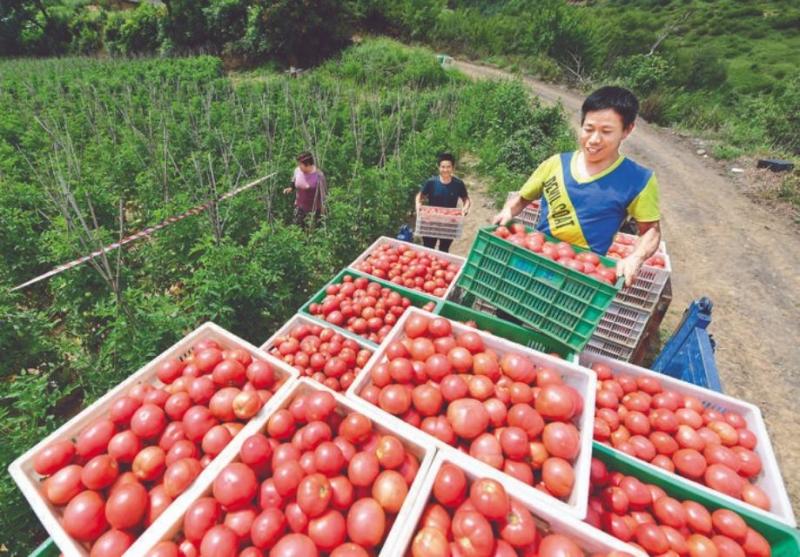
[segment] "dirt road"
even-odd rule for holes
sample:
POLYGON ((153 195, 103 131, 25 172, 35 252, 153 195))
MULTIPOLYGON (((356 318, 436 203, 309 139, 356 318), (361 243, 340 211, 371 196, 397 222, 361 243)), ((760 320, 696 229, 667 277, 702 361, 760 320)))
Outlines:
MULTIPOLYGON (((800 423, 796 411, 800 392, 800 240, 791 222, 752 202, 725 176, 667 131, 641 121, 623 148, 625 154, 656 171, 660 183, 663 233, 672 261, 673 303, 663 325, 670 331, 677 325, 683 311, 693 299, 707 295, 714 303, 711 331, 717 342, 716 357, 725 393, 758 404, 764 416, 796 511, 800 516, 800 423)), ((577 128, 582 97, 563 88, 531 79, 524 79, 525 84, 546 103, 561 102, 577 128)), ((473 78, 508 78, 512 75, 496 69, 458 61, 454 65, 473 78)), ((479 206, 489 206, 485 198, 476 200, 479 206)), ((484 216, 492 209, 482 208, 479 215, 484 216)))

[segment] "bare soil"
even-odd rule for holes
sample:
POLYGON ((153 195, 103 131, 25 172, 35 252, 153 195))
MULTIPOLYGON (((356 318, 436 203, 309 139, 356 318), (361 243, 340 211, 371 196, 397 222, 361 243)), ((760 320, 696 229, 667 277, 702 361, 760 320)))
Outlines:
MULTIPOLYGON (((640 121, 631 137, 624 143, 623 152, 638 162, 656 171, 661 189, 662 230, 672 262, 673 301, 661 328, 672 332, 691 301, 705 295, 715 303, 710 330, 717 342, 716 360, 725 393, 760 406, 796 513, 800 514, 800 420, 796 413, 800 389, 800 235, 789 214, 755 203, 746 195, 757 187, 763 173, 757 172, 735 175, 728 170, 732 167, 698 155, 695 147, 671 131, 640 121)), ((477 177, 464 175, 474 205, 465 225, 463 238, 452 245, 454 254, 466 254, 478 227, 487 224, 496 211, 477 177)), ((546 104, 561 103, 577 129, 582 95, 555 85, 527 78, 522 81, 546 104)), ((475 79, 506 79, 515 77, 505 71, 457 60, 454 66, 475 79)))

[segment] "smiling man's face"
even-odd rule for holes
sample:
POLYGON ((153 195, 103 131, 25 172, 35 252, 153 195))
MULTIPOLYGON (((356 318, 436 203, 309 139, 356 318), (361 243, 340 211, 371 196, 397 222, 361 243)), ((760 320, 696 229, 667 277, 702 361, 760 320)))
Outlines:
POLYGON ((604 109, 587 113, 582 124, 579 136, 579 143, 586 161, 590 163, 600 163, 609 159, 614 160, 619 156, 619 149, 621 142, 633 131, 633 125, 623 129, 623 119, 614 109, 604 109))

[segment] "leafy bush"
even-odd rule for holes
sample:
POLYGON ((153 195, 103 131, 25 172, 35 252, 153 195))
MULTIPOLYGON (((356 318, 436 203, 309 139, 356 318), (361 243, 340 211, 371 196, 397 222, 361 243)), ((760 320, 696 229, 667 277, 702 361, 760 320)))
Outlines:
POLYGON ((74 54, 90 54, 101 50, 103 46, 103 36, 108 14, 102 8, 89 6, 78 12, 70 23, 71 33, 70 52, 74 54))
POLYGON ((445 84, 448 80, 447 74, 428 50, 417 48, 405 48, 401 44, 389 39, 376 39, 350 49, 343 54, 340 59, 329 62, 322 70, 334 76, 352 80, 359 84, 380 87, 409 87, 424 88, 445 84))
POLYGON ((708 49, 697 49, 679 55, 676 67, 676 81, 690 90, 709 89, 716 88, 722 85, 727 79, 727 71, 725 63, 716 51, 708 49))
POLYGON ((659 55, 646 56, 641 54, 617 59, 612 70, 611 74, 639 95, 647 95, 653 92, 667 81, 674 70, 671 62, 659 55))
POLYGON ((104 44, 109 53, 125 55, 154 53, 158 51, 161 42, 162 28, 164 24, 166 12, 163 8, 146 2, 139 5, 135 10, 127 11, 117 11, 110 14, 105 30, 104 44))

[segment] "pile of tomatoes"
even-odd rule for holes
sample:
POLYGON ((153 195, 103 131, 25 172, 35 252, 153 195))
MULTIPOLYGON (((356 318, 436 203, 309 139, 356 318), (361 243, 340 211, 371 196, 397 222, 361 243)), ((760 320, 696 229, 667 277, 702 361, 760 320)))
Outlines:
POLYGON ((508 227, 498 226, 492 234, 559 263, 570 269, 580 272, 608 284, 615 284, 617 277, 615 267, 605 267, 597 254, 588 251, 576 252, 572 245, 566 242, 555 243, 546 240, 546 236, 541 232, 527 232, 525 225, 514 223, 508 227))
POLYGON ((621 540, 637 545, 653 556, 667 555, 701 557, 769 557, 771 553, 770 545, 763 536, 748 526, 738 514, 725 508, 710 512, 703 505, 691 500, 680 501, 668 495, 658 486, 644 483, 632 476, 627 476, 617 471, 609 471, 604 463, 592 458, 591 471, 591 491, 586 522, 597 528, 602 529, 621 540))
MULTIPOLYGON (((336 326, 342 327, 377 344, 383 340, 406 309, 412 305, 411 300, 392 290, 378 283, 369 281, 365 278, 346 275, 342 283, 329 285, 326 290, 326 297, 319 303, 309 304, 309 312, 336 326)), ((434 309, 436 303, 430 302, 422 308, 430 311, 434 309)))
POLYGON ((770 509, 771 504, 768 495, 752 482, 762 471, 762 460, 754 450, 758 440, 742 416, 732 411, 723 413, 705 406, 699 399, 663 389, 658 379, 647 377, 636 378, 622 374, 614 374, 608 365, 596 363, 591 366, 598 376, 594 430, 594 438, 619 450, 667 470, 701 483, 713 489, 766 510, 770 509))
POLYGON ((438 297, 444 297, 448 286, 452 283, 459 270, 459 266, 445 259, 429 253, 416 250, 406 245, 393 246, 387 243, 379 246, 363 261, 356 265, 357 270, 411 289, 417 290, 438 297))
POLYGON ((403 339, 388 344, 385 349, 386 360, 371 370, 371 383, 358 393, 362 398, 446 443, 459 448, 478 459, 558 498, 567 498, 572 491, 575 476, 572 464, 580 450, 580 434, 573 422, 582 413, 583 399, 575 389, 565 383, 556 371, 545 366, 536 366, 524 356, 511 352, 499 354, 485 346, 482 338, 477 332, 469 331, 454 336, 450 322, 443 318, 431 318, 416 312, 405 321, 403 339))
POLYGON ((118 556, 190 485, 203 469, 232 439, 249 419, 257 413, 279 383, 274 370, 267 362, 253 359, 248 351, 240 349, 225 350, 212 339, 195 344, 191 356, 184 360, 168 359, 157 368, 157 375, 164 386, 138 384, 112 402, 108 414, 83 429, 74 441, 63 439, 50 444, 37 454, 34 460, 34 470, 46 478, 41 487, 44 496, 53 506, 62 507, 61 522, 66 532, 76 540, 90 544, 92 557, 118 556))
POLYGON ((432 206, 421 206, 417 215, 417 219, 424 221, 425 217, 431 216, 435 216, 438 222, 446 222, 454 224, 462 223, 463 219, 463 214, 462 209, 456 208, 451 208, 432 206))
POLYGON ((239 460, 226 466, 213 482, 210 495, 193 502, 183 517, 182 530, 176 541, 164 541, 151 550, 147 557, 169 557, 179 555, 196 555, 220 557, 316 557, 323 554, 333 557, 366 557, 381 547, 419 469, 419 462, 396 436, 378 434, 369 418, 359 413, 339 414, 334 396, 324 390, 296 396, 289 406, 272 415, 264 431, 246 439, 239 453, 239 460))
MULTIPOLYGON (((424 510, 411 546, 411 557, 446 557, 450 556, 477 557, 584 557, 586 554, 578 541, 566 535, 547 533, 541 530, 527 508, 508 495, 502 484, 493 479, 480 478, 470 482, 463 471, 453 464, 446 462, 441 467, 434 481, 431 500, 424 510)), ((630 554, 617 551, 606 553, 592 553, 593 557, 622 557, 630 554)))
MULTIPOLYGON (((621 259, 626 257, 633 252, 635 243, 637 238, 636 236, 621 234, 617 234, 606 256, 615 259, 621 259)), ((666 260, 663 254, 657 253, 644 261, 644 266, 664 269, 666 266, 666 260)))
POLYGON ((347 338, 332 329, 313 324, 300 324, 292 328, 287 335, 276 338, 268 352, 296 368, 301 375, 310 377, 336 391, 346 390, 372 355, 372 351, 361 347, 355 340, 347 338))

